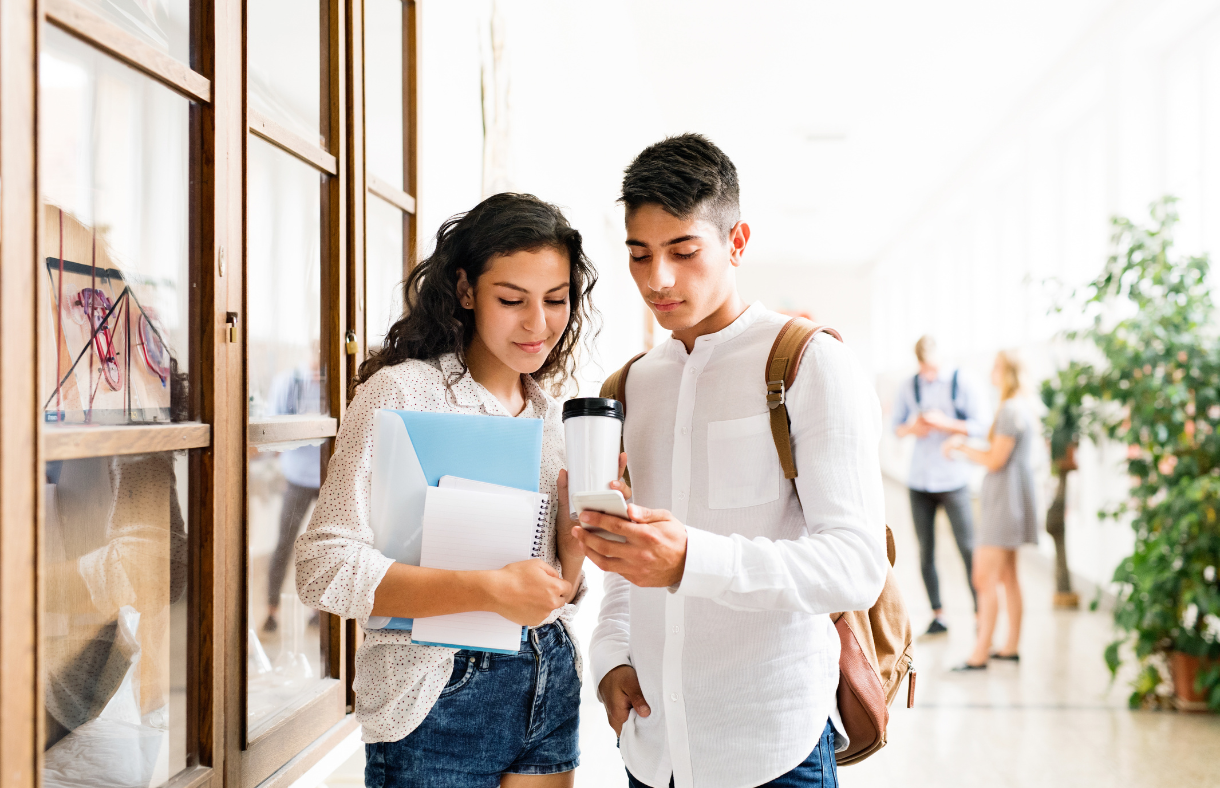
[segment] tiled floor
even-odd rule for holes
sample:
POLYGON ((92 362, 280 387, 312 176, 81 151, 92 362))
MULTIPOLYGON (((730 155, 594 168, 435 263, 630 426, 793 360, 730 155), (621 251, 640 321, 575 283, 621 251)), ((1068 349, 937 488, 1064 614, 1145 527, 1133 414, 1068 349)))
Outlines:
MULTIPOLYGON (((938 562, 951 633, 919 641, 917 652, 917 703, 908 711, 899 701, 891 711, 888 746, 869 760, 839 772, 844 788, 893 786, 949 788, 1091 786, 1220 788, 1220 718, 1161 712, 1131 712, 1124 706, 1127 690, 1124 678, 1112 686, 1100 655, 1112 632, 1107 612, 1058 612, 1051 609, 1052 581, 1045 563, 1036 556, 1025 556, 1020 569, 1026 604, 1020 664, 997 664, 980 674, 951 674, 949 668, 963 660, 973 641, 973 616, 965 574, 944 522, 938 524, 938 562)), ((577 769, 576 784, 582 788, 624 787, 622 764, 592 687, 586 684, 582 706, 582 765, 577 769)), ((915 625, 921 632, 931 617, 920 577, 905 490, 891 484, 887 488, 887 512, 898 546, 897 572, 915 625)), ((358 753, 325 782, 328 788, 362 785, 363 756, 358 753)), ((581 612, 579 634, 584 645, 594 625, 600 594, 600 578, 591 578, 593 589, 581 612)))
MULTIPOLYGON (((963 661, 974 641, 972 607, 964 572, 945 521, 938 524, 937 557, 951 628, 950 634, 919 640, 917 654, 917 701, 914 709, 892 708, 888 747, 866 762, 845 768, 840 775, 843 786, 1040 786, 1220 786, 1220 718, 1126 709, 1127 675, 1112 684, 1101 652, 1114 635, 1108 611, 1055 611, 1051 604, 1053 581, 1048 563, 1036 555, 1023 554, 1020 575, 1025 603, 1020 664, 993 663, 985 673, 952 674, 948 668, 963 661)), ((930 614, 918 570, 915 541, 904 490, 892 485, 888 490, 887 510, 901 556, 896 569, 916 627, 927 625, 930 614)), ((1000 643, 1007 624, 1002 616, 995 641, 1000 643)))

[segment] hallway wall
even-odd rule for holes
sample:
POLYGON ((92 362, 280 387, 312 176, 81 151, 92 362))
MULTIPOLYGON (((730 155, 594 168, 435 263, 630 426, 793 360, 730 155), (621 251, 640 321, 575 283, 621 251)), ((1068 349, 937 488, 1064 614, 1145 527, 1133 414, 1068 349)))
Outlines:
POLYGON ((748 246, 745 263, 737 272, 739 290, 748 303, 759 299, 769 308, 792 314, 806 313, 816 322, 829 325, 837 329, 859 357, 866 370, 873 371, 872 346, 872 302, 869 291, 870 280, 867 272, 854 267, 826 267, 802 265, 760 263, 751 259, 748 246))

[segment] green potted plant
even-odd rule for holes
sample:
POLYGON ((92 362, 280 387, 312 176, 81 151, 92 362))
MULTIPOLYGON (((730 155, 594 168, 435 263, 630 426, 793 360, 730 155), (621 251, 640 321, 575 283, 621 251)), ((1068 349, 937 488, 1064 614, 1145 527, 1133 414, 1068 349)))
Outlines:
POLYGON ((1105 658, 1112 672, 1118 671, 1124 647, 1129 644, 1140 667, 1129 702, 1134 706, 1162 701, 1167 668, 1178 707, 1220 709, 1220 486, 1220 346, 1210 288, 1208 258, 1175 255, 1172 233, 1177 217, 1173 198, 1164 198, 1151 206, 1151 223, 1143 227, 1123 218, 1114 218, 1113 252, 1100 275, 1083 289, 1084 308, 1093 318, 1088 328, 1067 335, 1094 345, 1103 361, 1095 365, 1076 364, 1071 389, 1080 393, 1081 408, 1076 425, 1088 422, 1088 432, 1126 443, 1131 486, 1128 500, 1109 516, 1129 516, 1135 535, 1133 552, 1114 572, 1118 589, 1115 622, 1120 636, 1106 649, 1105 658))

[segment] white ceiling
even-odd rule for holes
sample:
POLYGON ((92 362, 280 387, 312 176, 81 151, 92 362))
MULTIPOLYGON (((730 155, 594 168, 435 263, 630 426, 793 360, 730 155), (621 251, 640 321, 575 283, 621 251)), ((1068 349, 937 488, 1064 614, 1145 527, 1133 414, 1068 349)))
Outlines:
POLYGON ((632 0, 627 4, 503 1, 499 12, 508 19, 517 181, 542 195, 571 205, 584 199, 572 179, 579 178, 605 203, 633 152, 664 135, 694 130, 707 134, 734 159, 741 175, 745 217, 755 230, 750 255, 759 263, 842 265, 868 264, 968 158, 1106 13, 1115 0, 927 1, 632 0))

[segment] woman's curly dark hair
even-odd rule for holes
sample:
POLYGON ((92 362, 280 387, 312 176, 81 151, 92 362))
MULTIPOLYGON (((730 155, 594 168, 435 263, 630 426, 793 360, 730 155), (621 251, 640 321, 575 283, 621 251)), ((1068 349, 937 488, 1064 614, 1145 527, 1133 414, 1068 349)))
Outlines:
POLYGON ((437 233, 434 253, 414 267, 404 282, 404 315, 392 325, 380 349, 372 352, 360 366, 354 386, 366 381, 381 368, 412 359, 432 360, 446 353, 457 353, 463 375, 467 370, 465 352, 475 333, 475 313, 460 306, 457 290, 459 268, 465 271, 469 281, 475 284, 493 256, 550 248, 566 252, 570 263, 570 316, 566 329, 542 366, 531 377, 558 395, 576 371, 582 332, 588 323, 596 336, 598 315, 589 297, 597 279, 595 269, 583 250, 581 234, 569 225, 560 209, 529 194, 501 193, 489 197, 464 214, 455 215, 443 223, 437 233))

